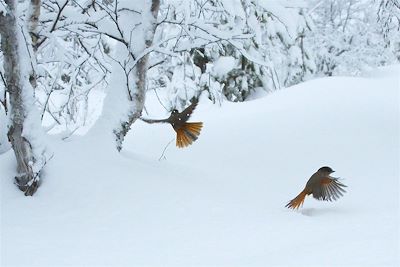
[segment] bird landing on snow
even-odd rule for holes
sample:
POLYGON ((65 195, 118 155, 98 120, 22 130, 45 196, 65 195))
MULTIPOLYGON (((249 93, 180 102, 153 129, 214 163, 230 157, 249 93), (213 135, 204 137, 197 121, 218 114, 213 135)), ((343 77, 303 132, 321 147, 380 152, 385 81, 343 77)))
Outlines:
POLYGON ((165 119, 157 120, 141 118, 144 121, 148 123, 170 123, 173 128, 177 134, 176 141, 176 146, 180 148, 186 147, 190 145, 197 140, 203 125, 203 122, 187 122, 198 103, 198 98, 193 98, 190 105, 185 109, 181 112, 179 112, 175 108, 171 113, 169 117, 165 119))
POLYGON ((342 196, 346 192, 343 188, 347 186, 339 182, 337 178, 331 177, 330 174, 334 172, 330 167, 326 167, 321 167, 318 171, 311 176, 302 192, 288 203, 285 207, 293 209, 298 209, 303 203, 306 195, 312 194, 314 198, 319 200, 328 201, 336 200, 342 196))

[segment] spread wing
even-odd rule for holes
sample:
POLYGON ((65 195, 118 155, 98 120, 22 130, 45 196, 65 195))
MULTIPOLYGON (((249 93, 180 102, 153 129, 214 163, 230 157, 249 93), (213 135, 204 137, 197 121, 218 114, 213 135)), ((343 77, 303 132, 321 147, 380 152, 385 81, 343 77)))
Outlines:
POLYGON ((190 105, 185 109, 178 115, 181 120, 183 121, 187 121, 190 117, 194 110, 197 106, 198 102, 198 100, 197 98, 193 98, 191 102, 192 102, 191 105, 190 105))
POLYGON ((190 117, 192 113, 196 107, 198 103, 198 99, 193 97, 191 105, 190 105, 180 113, 171 113, 170 117, 166 119, 162 119, 158 120, 155 119, 139 118, 143 121, 147 123, 172 123, 174 119, 175 120, 177 119, 180 121, 186 122, 190 117))
POLYGON ((347 186, 338 181, 338 178, 327 177, 320 179, 320 183, 315 185, 312 190, 313 194, 313 197, 319 200, 327 201, 331 201, 339 199, 346 192, 344 188, 347 187, 347 186))
POLYGON ((154 119, 140 118, 141 120, 147 123, 164 123, 168 122, 168 119, 164 119, 156 120, 154 119))

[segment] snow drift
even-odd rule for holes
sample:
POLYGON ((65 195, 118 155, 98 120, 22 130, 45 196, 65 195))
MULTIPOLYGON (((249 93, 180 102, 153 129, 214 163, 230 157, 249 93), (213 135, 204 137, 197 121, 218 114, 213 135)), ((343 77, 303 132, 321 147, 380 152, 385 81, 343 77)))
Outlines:
MULTIPOLYGON (((175 137, 170 125, 149 125, 139 122, 135 124, 120 154, 99 138, 100 134, 93 131, 86 136, 59 141, 56 135, 49 141, 55 156, 48 164, 42 186, 34 197, 24 197, 12 183, 15 166, 12 150, 0 156, 1 184, 1 265, 46 266, 73 265, 97 266, 146 265, 224 265, 229 266, 270 265, 297 266, 324 265, 393 266, 399 264, 399 94, 399 66, 377 70, 361 78, 342 77, 318 79, 276 92, 259 99, 238 104, 226 103, 220 108, 203 99, 191 120, 205 122, 199 140, 186 150, 174 148, 174 142, 163 151, 165 146, 175 137), (287 210, 284 205, 302 190, 309 176, 320 167, 326 165, 331 166, 347 187, 347 193, 337 202, 320 202, 308 197, 300 211, 287 210)), ((149 97, 148 109, 157 104, 149 97)), ((164 114, 153 113, 155 118, 164 114)))

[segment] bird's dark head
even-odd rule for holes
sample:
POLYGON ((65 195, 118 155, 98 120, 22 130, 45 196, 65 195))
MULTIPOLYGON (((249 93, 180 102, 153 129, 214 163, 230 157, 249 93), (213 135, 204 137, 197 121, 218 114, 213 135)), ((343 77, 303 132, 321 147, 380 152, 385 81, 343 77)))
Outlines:
POLYGON ((318 171, 319 172, 327 173, 330 174, 336 171, 332 170, 333 169, 327 166, 323 166, 325 167, 321 167, 318 171))
POLYGON ((180 112, 176 109, 173 109, 172 111, 172 115, 173 113, 174 115, 180 112))

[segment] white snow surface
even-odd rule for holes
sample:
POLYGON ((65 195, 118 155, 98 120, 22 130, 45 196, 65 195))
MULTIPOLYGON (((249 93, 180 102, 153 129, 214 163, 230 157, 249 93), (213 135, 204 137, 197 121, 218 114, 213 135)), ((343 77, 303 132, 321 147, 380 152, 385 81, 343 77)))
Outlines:
MULTIPOLYGON (((113 148, 113 143, 100 139, 103 135, 93 130, 86 136, 59 141, 57 135, 48 139, 55 156, 48 164, 38 192, 32 197, 26 197, 12 184, 15 166, 12 150, 0 155, 1 188, 1 266, 148 266, 152 265, 173 266, 211 265, 216 266, 399 266, 399 121, 399 66, 393 66, 370 73, 361 78, 340 77, 317 79, 266 95, 262 98, 242 103, 225 103, 220 107, 209 103, 206 99, 202 99, 191 121, 204 121, 204 127, 198 140, 188 149, 176 149, 173 143, 166 149, 164 159, 158 160, 165 146, 175 135, 170 125, 153 125, 137 122, 126 140, 125 149, 119 154, 113 148), (308 196, 301 210, 293 211, 283 206, 300 192, 311 174, 324 165, 331 166, 346 185, 348 192, 336 202, 320 202, 308 196)), ((150 97, 147 106, 157 102, 150 97)))

